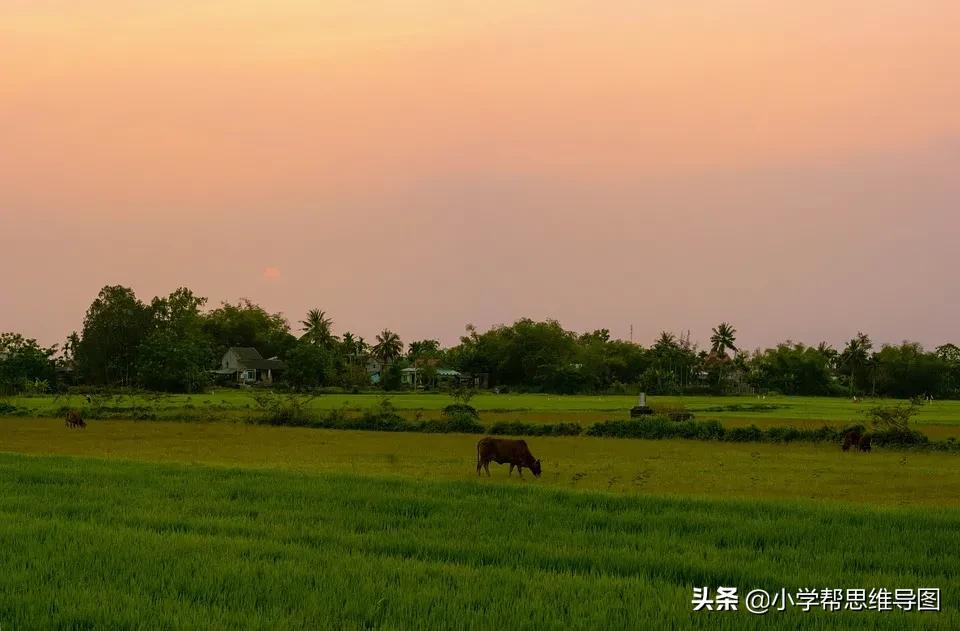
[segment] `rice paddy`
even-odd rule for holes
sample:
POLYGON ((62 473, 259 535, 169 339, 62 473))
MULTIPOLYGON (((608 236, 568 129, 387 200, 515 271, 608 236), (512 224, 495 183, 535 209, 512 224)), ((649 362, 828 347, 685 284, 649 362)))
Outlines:
POLYGON ((506 466, 493 467, 493 478, 476 477, 476 435, 369 432, 261 426, 230 421, 204 422, 90 420, 85 430, 66 429, 61 419, 11 416, 0 421, 0 628, 292 628, 637 629, 960 628, 957 534, 960 529, 960 454, 878 449, 869 454, 842 453, 836 445, 550 437, 526 439, 545 469, 542 478, 508 476, 506 466), (766 613, 692 611, 693 587, 798 591, 806 589, 941 588, 941 612, 788 610, 766 613))
POLYGON ((0 618, 5 628, 408 628, 547 629, 646 628, 795 629, 804 623, 823 628, 956 628, 960 623, 956 602, 960 564, 954 551, 960 513, 950 509, 888 509, 781 501, 752 502, 570 492, 539 486, 288 471, 14 455, 0 455, 0 618), (757 617, 747 612, 692 612, 691 589, 699 585, 794 590, 812 587, 940 587, 945 608, 939 613, 788 610, 757 617))

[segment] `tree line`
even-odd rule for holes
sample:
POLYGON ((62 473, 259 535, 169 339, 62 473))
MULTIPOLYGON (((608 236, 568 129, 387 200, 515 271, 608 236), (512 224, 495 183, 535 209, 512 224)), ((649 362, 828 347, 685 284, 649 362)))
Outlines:
POLYGON ((293 327, 287 319, 246 299, 207 310, 207 300, 184 288, 143 303, 129 287, 104 286, 87 311, 80 331, 72 333, 62 345, 45 347, 19 333, 0 333, 0 393, 43 392, 68 386, 137 388, 170 392, 200 392, 211 386, 221 357, 229 347, 254 347, 265 357, 277 357, 285 363, 277 385, 297 390, 335 387, 350 391, 373 389, 368 365, 375 360, 380 377, 377 389, 400 390, 402 369, 417 367, 419 383, 428 388, 441 387, 436 372, 444 367, 470 375, 484 375, 489 386, 498 390, 561 393, 631 393, 642 390, 652 394, 718 394, 760 392, 793 395, 820 395, 960 398, 960 348, 948 343, 930 351, 913 342, 875 347, 868 335, 859 332, 842 348, 789 341, 748 353, 737 346, 736 329, 725 321, 713 329, 706 348, 691 342, 689 336, 663 331, 650 347, 612 338, 607 328, 581 334, 566 330, 556 320, 538 321, 525 318, 481 332, 470 324, 458 343, 446 349, 433 338, 404 343, 397 334, 385 328, 372 342, 348 331, 335 335, 331 316, 315 308, 293 327))

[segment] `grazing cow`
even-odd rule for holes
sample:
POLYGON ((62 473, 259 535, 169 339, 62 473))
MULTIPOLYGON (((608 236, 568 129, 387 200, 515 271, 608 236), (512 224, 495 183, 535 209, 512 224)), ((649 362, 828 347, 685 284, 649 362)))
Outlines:
POLYGON ((872 438, 869 434, 865 434, 859 438, 858 448, 862 452, 870 452, 872 448, 872 438))
POLYGON ((844 451, 849 451, 851 447, 858 448, 862 437, 858 430, 851 430, 845 434, 842 449, 844 451))
POLYGON ((66 417, 65 424, 67 428, 78 428, 82 429, 86 427, 86 423, 85 422, 77 411, 69 411, 66 417))
POLYGON ((510 464, 508 475, 512 475, 513 468, 516 467, 522 477, 522 468, 529 468, 536 477, 541 477, 541 461, 534 458, 524 440, 517 440, 486 437, 478 441, 477 448, 478 459, 476 469, 479 477, 482 468, 490 477, 489 462, 493 461, 499 464, 510 464))

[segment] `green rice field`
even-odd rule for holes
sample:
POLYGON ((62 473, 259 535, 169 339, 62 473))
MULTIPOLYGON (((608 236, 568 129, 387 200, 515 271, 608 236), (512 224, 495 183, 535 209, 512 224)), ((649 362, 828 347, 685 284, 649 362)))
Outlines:
MULTIPOLYGON (((90 420, 85 430, 70 430, 57 418, 7 416, 0 425, 0 629, 98 628, 521 629, 960 629, 960 506, 960 455, 951 452, 882 450, 867 454, 841 452, 837 445, 550 437, 526 439, 545 469, 542 478, 508 476, 506 466, 492 466, 492 478, 476 476, 476 435, 372 432, 262 426, 233 421, 90 420), (787 610, 758 615, 743 611, 692 611, 693 587, 796 592, 807 589, 941 588, 940 612, 787 610)), ((552 414, 553 397, 517 397, 539 413, 552 414)), ((398 407, 436 402, 441 408, 449 397, 394 398, 398 407)), ((149 403, 187 410, 203 402, 163 398, 149 403)), ((484 418, 490 413, 493 396, 475 400, 484 418)), ((599 404, 583 397, 566 402, 566 409, 599 404)), ((848 412, 838 401, 834 417, 848 412)), ((310 405, 329 405, 323 396, 310 405)))
POLYGON ((626 628, 795 629, 800 627, 873 629, 956 628, 959 562, 955 553, 960 514, 954 509, 905 509, 782 501, 759 502, 564 491, 535 484, 512 485, 345 474, 4 454, 0 458, 0 623, 6 628, 382 628, 571 629, 626 628), (759 616, 745 612, 692 612, 691 592, 696 585, 797 590, 812 587, 941 587, 944 610, 938 613, 787 610, 759 616))

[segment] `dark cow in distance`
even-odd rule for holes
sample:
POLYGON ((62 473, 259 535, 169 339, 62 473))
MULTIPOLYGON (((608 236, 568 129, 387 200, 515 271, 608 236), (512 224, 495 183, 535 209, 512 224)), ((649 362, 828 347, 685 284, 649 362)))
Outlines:
POLYGON ((78 428, 82 429, 86 427, 86 423, 85 422, 77 411, 69 411, 66 417, 65 424, 67 428, 78 428))
POLYGON ((862 436, 859 430, 851 430, 845 434, 842 446, 842 451, 849 451, 851 447, 855 448, 859 448, 859 444, 862 436))
POLYGON ((851 448, 863 452, 870 452, 872 448, 872 436, 868 433, 862 433, 858 430, 854 429, 845 434, 842 446, 842 451, 849 451, 851 448))
POLYGON ((477 474, 481 476, 481 469, 485 470, 489 478, 490 474, 489 464, 492 460, 498 464, 510 464, 508 475, 512 475, 512 471, 516 466, 522 478, 522 470, 525 466, 538 478, 541 474, 541 462, 533 456, 524 440, 519 440, 485 437, 478 442, 477 449, 478 458, 477 465, 477 474))

